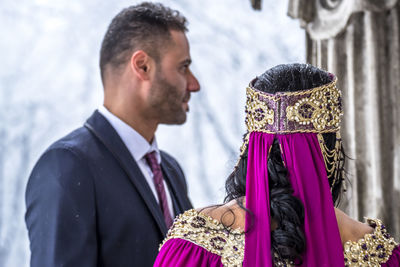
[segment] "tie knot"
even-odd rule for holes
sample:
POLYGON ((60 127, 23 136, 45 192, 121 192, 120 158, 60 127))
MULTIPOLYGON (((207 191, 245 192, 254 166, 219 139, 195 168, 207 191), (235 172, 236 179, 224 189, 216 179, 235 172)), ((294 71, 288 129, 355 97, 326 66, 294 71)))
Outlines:
POLYGON ((146 160, 152 171, 154 172, 155 170, 160 168, 156 156, 156 152, 154 151, 151 152, 146 154, 145 157, 146 160))

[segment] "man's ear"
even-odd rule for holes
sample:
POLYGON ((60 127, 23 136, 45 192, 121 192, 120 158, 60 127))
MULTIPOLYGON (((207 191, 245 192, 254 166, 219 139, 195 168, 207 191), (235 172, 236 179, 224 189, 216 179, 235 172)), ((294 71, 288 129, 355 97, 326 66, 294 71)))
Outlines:
POLYGON ((138 50, 133 53, 130 60, 130 67, 132 71, 139 79, 144 80, 149 80, 150 78, 150 71, 152 67, 153 61, 153 60, 147 53, 142 50, 138 50))

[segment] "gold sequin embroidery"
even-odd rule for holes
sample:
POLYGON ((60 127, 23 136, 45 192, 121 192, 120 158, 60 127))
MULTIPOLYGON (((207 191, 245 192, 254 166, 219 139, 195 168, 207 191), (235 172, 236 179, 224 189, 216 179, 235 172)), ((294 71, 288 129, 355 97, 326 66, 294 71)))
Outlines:
POLYGON ((216 220, 193 209, 191 209, 180 215, 176 218, 172 227, 169 231, 166 238, 161 245, 160 248, 170 239, 179 238, 189 241, 221 257, 222 265, 228 267, 237 267, 241 266, 244 258, 244 235, 243 231, 224 227, 221 223, 216 220))
POLYGON ((390 237, 381 221, 377 219, 367 219, 367 222, 371 227, 376 228, 372 234, 367 234, 361 239, 357 242, 348 241, 344 245, 344 250, 345 266, 350 267, 363 266, 378 267, 382 264, 387 262, 392 254, 392 252, 398 245, 395 241, 393 237, 390 237))

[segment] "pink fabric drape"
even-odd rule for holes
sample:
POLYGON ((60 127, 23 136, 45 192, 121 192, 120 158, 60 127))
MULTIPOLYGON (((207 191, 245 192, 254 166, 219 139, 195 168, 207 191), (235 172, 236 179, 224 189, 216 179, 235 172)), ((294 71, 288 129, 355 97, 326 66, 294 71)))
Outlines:
POLYGON ((392 251, 392 255, 391 256, 387 262, 381 265, 383 267, 396 267, 400 266, 400 246, 398 246, 392 251))
POLYGON ((158 255, 154 264, 154 267, 219 267, 223 267, 221 261, 221 257, 189 241, 177 238, 168 240, 163 246, 158 255))
POLYGON ((250 134, 248 152, 246 202, 246 207, 254 213, 253 222, 250 215, 246 215, 246 225, 245 250, 244 267, 251 267, 265 266, 273 267, 270 240, 270 210, 268 180, 267 163, 268 154, 274 138, 278 138, 282 148, 282 156, 289 174, 289 179, 294 190, 294 194, 303 202, 305 210, 305 216, 304 231, 306 239, 306 250, 303 256, 303 266, 312 267, 344 266, 344 257, 332 199, 324 163, 316 133, 300 133, 285 135, 278 135, 255 132, 250 134))
POLYGON ((245 249, 243 267, 270 267, 274 266, 272 261, 270 229, 270 206, 267 161, 269 151, 274 139, 274 135, 255 132, 250 134, 248 149, 248 157, 246 183, 246 207, 254 214, 246 213, 245 242, 245 249))
POLYGON ((343 249, 334 209, 334 204, 332 199, 324 162, 316 133, 298 133, 287 135, 279 135, 278 138, 282 148, 283 159, 288 170, 290 181, 294 190, 294 195, 304 203, 305 213, 304 229, 306 240, 306 251, 303 256, 304 266, 312 267, 315 266, 344 266, 344 260, 343 249))

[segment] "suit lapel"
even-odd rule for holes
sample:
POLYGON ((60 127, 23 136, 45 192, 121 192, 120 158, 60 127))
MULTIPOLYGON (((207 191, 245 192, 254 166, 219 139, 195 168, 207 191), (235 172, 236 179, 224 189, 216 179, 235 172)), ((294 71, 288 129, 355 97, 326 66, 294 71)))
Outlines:
POLYGON ((160 208, 152 192, 139 167, 127 148, 117 133, 108 121, 96 110, 93 115, 89 118, 85 124, 85 126, 112 154, 119 163, 133 185, 137 190, 154 218, 162 234, 165 235, 167 231, 167 228, 160 208))
POLYGON ((161 167, 163 171, 164 177, 169 187, 171 194, 172 201, 175 202, 174 208, 175 210, 175 216, 185 211, 186 210, 191 208, 191 204, 187 198, 186 191, 184 187, 180 182, 176 171, 173 167, 163 155, 163 152, 161 152, 162 161, 161 162, 161 167))

